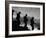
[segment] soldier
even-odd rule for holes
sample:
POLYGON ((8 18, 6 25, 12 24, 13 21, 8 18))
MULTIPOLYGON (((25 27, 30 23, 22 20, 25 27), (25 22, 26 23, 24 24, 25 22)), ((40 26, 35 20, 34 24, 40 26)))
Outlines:
POLYGON ((20 12, 18 13, 17 14, 16 20, 17 22, 17 29, 19 29, 20 21, 20 16, 21 12, 20 12))
POLYGON ((12 31, 15 31, 16 29, 16 25, 15 27, 16 23, 16 22, 13 17, 15 11, 13 9, 12 12, 12 31))
POLYGON ((32 30, 34 30, 34 17, 32 17, 31 21, 30 19, 31 24, 30 25, 32 26, 32 30))
POLYGON ((27 23, 28 19, 27 18, 27 13, 24 17, 25 28, 27 29, 27 23))

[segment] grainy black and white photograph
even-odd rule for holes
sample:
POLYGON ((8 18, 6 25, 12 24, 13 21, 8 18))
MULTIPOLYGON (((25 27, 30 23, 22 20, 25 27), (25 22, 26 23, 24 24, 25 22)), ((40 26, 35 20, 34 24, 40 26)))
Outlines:
POLYGON ((5 26, 6 24, 5 29, 5 33, 6 31, 5 36, 8 37, 18 37, 31 36, 38 36, 46 34, 45 33, 45 3, 37 2, 28 2, 24 1, 26 2, 22 1, 8 1, 7 3, 6 1, 6 5, 5 9, 6 7, 5 13, 6 11, 5 15, 6 19, 5 17, 5 24, 6 22, 5 26))
POLYGON ((27 7, 12 7, 12 31, 30 31, 37 30, 35 31, 40 30, 40 8, 27 7))
POLYGON ((36 5, 28 4, 30 5, 26 4, 9 4, 9 35, 19 35, 28 34, 32 34, 43 33, 43 6, 41 5, 36 5))

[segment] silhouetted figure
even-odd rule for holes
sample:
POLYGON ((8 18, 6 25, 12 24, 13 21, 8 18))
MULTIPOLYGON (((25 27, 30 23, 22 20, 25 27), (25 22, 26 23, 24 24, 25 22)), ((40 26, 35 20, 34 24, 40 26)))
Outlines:
POLYGON ((16 25, 15 21, 13 17, 14 10, 12 10, 12 31, 15 31, 16 26, 14 25, 16 25))
POLYGON ((31 24, 30 25, 32 26, 32 30, 34 30, 34 17, 32 17, 31 21, 30 19, 31 24))
POLYGON ((28 19, 27 18, 27 13, 24 17, 25 29, 27 29, 27 23, 28 19))
POLYGON ((17 24, 17 29, 19 29, 20 21, 20 16, 21 12, 17 13, 17 18, 16 16, 17 24))

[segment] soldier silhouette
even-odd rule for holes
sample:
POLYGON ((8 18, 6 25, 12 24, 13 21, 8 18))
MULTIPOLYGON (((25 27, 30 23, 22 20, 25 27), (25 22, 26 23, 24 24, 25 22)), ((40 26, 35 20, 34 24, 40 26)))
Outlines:
POLYGON ((20 21, 20 16, 21 12, 17 13, 17 18, 16 16, 17 24, 17 29, 19 29, 20 21))
POLYGON ((15 21, 13 21, 13 16, 14 10, 12 10, 12 31, 16 30, 15 29, 15 21))
POLYGON ((12 31, 18 30, 17 29, 17 22, 18 21, 14 20, 13 16, 15 11, 13 9, 12 11, 12 31))
POLYGON ((25 29, 27 29, 27 23, 28 19, 27 18, 27 13, 24 17, 25 29))
POLYGON ((31 21, 30 19, 31 24, 30 25, 32 26, 32 30, 34 30, 34 17, 32 17, 31 21))

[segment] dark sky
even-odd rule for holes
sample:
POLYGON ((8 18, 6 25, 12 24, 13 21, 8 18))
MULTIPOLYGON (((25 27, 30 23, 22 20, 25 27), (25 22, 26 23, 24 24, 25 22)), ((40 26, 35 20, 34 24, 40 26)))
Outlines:
POLYGON ((20 11, 21 11, 21 17, 25 16, 25 14, 26 14, 31 17, 33 16, 33 17, 38 19, 39 17, 40 19, 40 8, 36 8, 26 7, 13 7, 13 10, 15 10, 14 14, 15 12, 14 17, 16 14, 17 13, 20 11))

